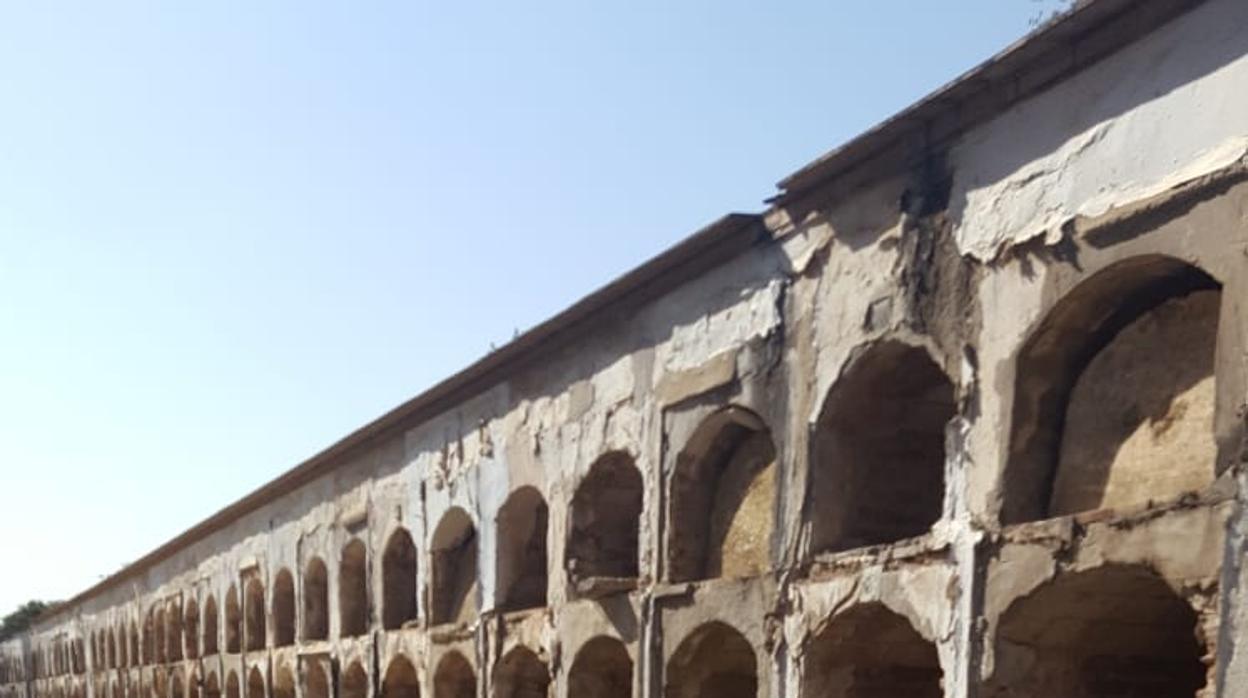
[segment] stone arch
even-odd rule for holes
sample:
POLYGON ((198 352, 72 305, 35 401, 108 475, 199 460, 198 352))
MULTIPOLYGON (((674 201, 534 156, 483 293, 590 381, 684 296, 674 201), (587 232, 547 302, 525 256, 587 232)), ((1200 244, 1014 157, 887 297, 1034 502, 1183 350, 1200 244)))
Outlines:
POLYGON ((391 659, 383 678, 381 694, 382 698, 420 698, 419 680, 416 669, 408 659, 399 653, 391 659))
POLYGON ((477 682, 475 672, 471 664, 460 652, 453 650, 444 654, 438 662, 434 677, 434 698, 475 698, 477 694, 477 682))
POLYGON ((221 698, 221 690, 216 671, 210 671, 204 685, 203 698, 221 698))
POLYGON ((186 649, 186 656, 190 659, 195 659, 199 657, 199 609, 195 598, 191 597, 186 601, 183 616, 183 632, 186 649))
POLYGON ((1092 509, 1135 505, 1205 488, 1215 477, 1217 449, 1213 431, 1215 379, 1214 368, 1222 289, 1218 282, 1196 267, 1169 257, 1151 255, 1125 260, 1100 271, 1074 288, 1044 317, 1021 348, 1016 359, 1010 443, 1003 479, 1002 522, 1010 524, 1092 509))
POLYGON ((342 549, 339 571, 339 595, 340 635, 344 637, 358 636, 368 632, 369 618, 367 568, 367 556, 365 544, 357 538, 353 538, 342 549))
POLYGON ((238 592, 235 584, 231 584, 226 594, 225 611, 225 635, 226 653, 238 653, 241 648, 242 624, 242 615, 238 592))
POLYGON ((313 660, 305 663, 304 682, 305 689, 304 698, 331 698, 330 682, 327 674, 320 661, 313 660))
POLYGON ((339 694, 339 698, 368 698, 369 686, 368 676, 359 660, 352 662, 342 676, 339 694))
POLYGON ((303 581, 303 639, 308 640, 328 640, 329 624, 328 597, 328 573, 326 564, 318 557, 314 557, 306 564, 303 581))
POLYGON ((550 675, 547 665, 531 650, 523 646, 516 646, 500 660, 493 673, 493 698, 547 698, 550 682, 550 675))
POLYGON ((170 599, 167 605, 166 652, 167 661, 176 661, 181 660, 183 655, 182 640, 183 631, 182 622, 182 612, 179 601, 175 599, 170 599))
POLYGON ((670 480, 667 536, 668 576, 671 581, 690 581, 709 578, 754 576, 770 569, 776 486, 776 452, 770 431, 758 414, 740 407, 731 406, 716 412, 703 421, 678 455, 670 480))
POLYGON ((295 698, 296 694, 295 681, 294 675, 289 665, 283 663, 275 671, 272 684, 272 698, 295 698))
POLYGON ((734 628, 722 622, 714 621, 702 625, 684 639, 668 661, 665 670, 664 698, 758 698, 757 658, 754 650, 747 639, 734 628))
POLYGON ((273 583, 272 606, 272 613, 274 628, 274 645, 280 647, 295 644, 295 591, 293 577, 290 571, 283 567, 277 572, 273 583))
POLYGON ((204 656, 212 656, 218 652, 218 611, 215 596, 209 594, 204 604, 203 614, 202 643, 204 656))
POLYGON ((247 698, 265 698, 266 694, 266 688, 264 676, 258 667, 252 667, 248 673, 247 690, 247 698))
POLYGON ((802 696, 840 698, 890 698, 903 695, 918 698, 943 698, 942 671, 935 645, 920 635, 907 619, 878 602, 856 606, 839 614, 808 640, 803 666, 802 696))
POLYGON ((432 623, 436 625, 467 620, 477 613, 477 533, 471 518, 462 508, 453 507, 444 514, 433 534, 431 547, 432 563, 432 584, 431 603, 432 623))
POLYGON ((1074 698, 1096 698, 1102 696, 1194 696, 1206 685, 1208 671, 1203 659, 1210 654, 1198 631, 1198 619, 1194 609, 1157 575, 1144 567, 1112 565, 1080 572, 1061 574, 1029 595, 1014 601, 999 618, 995 639, 994 674, 989 695, 1015 695, 1018 690, 1033 695, 1059 695, 1074 698))
POLYGON ((498 511, 496 525, 496 606, 503 611, 533 608, 545 606, 547 601, 547 546, 548 508, 542 493, 532 486, 524 486, 511 493, 498 511))
POLYGON ((622 451, 612 451, 598 457, 577 487, 572 500, 565 565, 573 582, 591 578, 636 578, 639 573, 639 536, 643 507, 644 486, 641 474, 630 455, 622 451))
POLYGON ((925 349, 889 339, 856 351, 826 396, 816 426, 810 475, 811 548, 817 552, 846 550, 863 546, 889 543, 924 534, 942 515, 945 487, 945 429, 956 413, 955 388, 944 371, 925 349))
POLYGON ((577 651, 568 675, 568 695, 598 698, 632 698, 634 669, 632 658, 623 642, 613 637, 599 636, 588 641, 577 651))
POLYGON ((267 625, 266 621, 267 607, 264 586, 258 575, 252 577, 245 583, 244 610, 244 618, 245 622, 244 635, 245 646, 248 651, 256 651, 264 648, 266 644, 267 625))
POLYGON ((417 555, 415 545, 409 532, 404 527, 398 527, 390 535, 383 554, 383 605, 382 612, 384 629, 399 629, 405 622, 416 620, 418 613, 417 582, 417 555))

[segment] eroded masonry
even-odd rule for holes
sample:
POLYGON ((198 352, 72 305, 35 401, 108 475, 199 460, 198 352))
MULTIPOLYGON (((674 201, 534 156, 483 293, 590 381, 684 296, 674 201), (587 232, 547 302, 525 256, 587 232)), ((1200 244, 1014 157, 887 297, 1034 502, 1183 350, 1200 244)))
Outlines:
POLYGON ((718 697, 1248 696, 1248 609, 1244 604, 1248 363, 1248 2, 1091 0, 932 96, 784 180, 763 214, 728 216, 45 615, 30 633, 0 646, 0 698, 718 697))

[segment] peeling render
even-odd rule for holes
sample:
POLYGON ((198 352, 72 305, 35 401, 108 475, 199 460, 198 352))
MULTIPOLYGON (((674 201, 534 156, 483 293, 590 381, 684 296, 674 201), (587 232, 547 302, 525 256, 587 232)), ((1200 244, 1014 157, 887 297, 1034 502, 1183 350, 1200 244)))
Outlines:
MULTIPOLYGON (((773 696, 1238 696, 1248 694, 1244 653, 1244 467, 1248 460, 1248 179, 1245 95, 1248 10, 1236 0, 1211 0, 1156 18, 1151 33, 960 132, 950 142, 916 141, 894 123, 897 147, 827 181, 788 191, 762 216, 731 216, 388 415, 41 619, 30 633, 0 645, 0 698, 229 698, 773 696)), ((1094 0, 1034 37, 1125 34, 1105 24, 1122 0, 1094 0)))

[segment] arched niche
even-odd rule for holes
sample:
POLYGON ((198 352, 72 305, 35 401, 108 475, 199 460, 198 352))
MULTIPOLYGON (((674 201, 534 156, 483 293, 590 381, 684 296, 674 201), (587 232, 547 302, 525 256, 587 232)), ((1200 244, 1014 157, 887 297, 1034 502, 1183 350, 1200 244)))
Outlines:
POLYGON ((595 578, 629 580, 635 579, 639 572, 639 535, 643 509, 643 479, 632 457, 624 451, 611 451, 596 459, 578 485, 572 498, 565 565, 572 582, 577 585, 595 578))
POLYGON ((541 607, 546 605, 547 591, 547 543, 548 509, 545 499, 536 488, 525 486, 511 493, 498 512, 496 526, 496 606, 503 611, 541 607))
POLYGON ((411 535, 405 528, 399 527, 391 533, 383 554, 383 627, 387 629, 397 629, 402 627, 404 623, 415 620, 418 614, 417 583, 417 552, 411 535))
POLYGON ((1216 476, 1217 448, 1214 436, 1215 381, 1214 370, 1222 289, 1216 280, 1198 268, 1174 258, 1152 255, 1121 261, 1089 277, 1060 300, 1032 332, 1016 356, 1009 448, 1002 482, 1002 523, 1011 524, 1088 510, 1139 505, 1206 488, 1216 476))
POLYGON ((670 480, 667 541, 667 570, 670 581, 689 581, 721 577, 749 577, 771 569, 776 488, 776 451, 769 429, 757 414, 741 407, 731 406, 717 411, 703 421, 679 453, 670 480))
POLYGON ((432 571, 431 607, 432 621, 435 625, 468 620, 477 613, 477 559, 478 553, 476 529, 470 517, 462 508, 453 507, 444 514, 434 531, 431 543, 432 571))
POLYGON ((891 339, 860 347, 826 395, 815 427, 809 482, 809 515, 811 519, 811 547, 814 552, 839 551, 894 542, 924 534, 941 518, 945 492, 945 430, 956 412, 955 389, 945 372, 926 349, 891 339))

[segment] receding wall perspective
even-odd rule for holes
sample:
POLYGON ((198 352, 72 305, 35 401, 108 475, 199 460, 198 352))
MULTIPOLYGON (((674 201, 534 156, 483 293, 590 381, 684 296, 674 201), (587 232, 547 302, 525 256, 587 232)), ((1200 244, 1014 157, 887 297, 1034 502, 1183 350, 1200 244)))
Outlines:
POLYGON ((1087 698, 1248 696, 1248 604, 1244 603, 1248 442, 1248 74, 1248 3, 1089 0, 893 119, 784 178, 759 214, 729 214, 539 326, 351 434, 236 503, 40 617, 29 631, 0 644, 0 698, 888 698, 1087 698))

